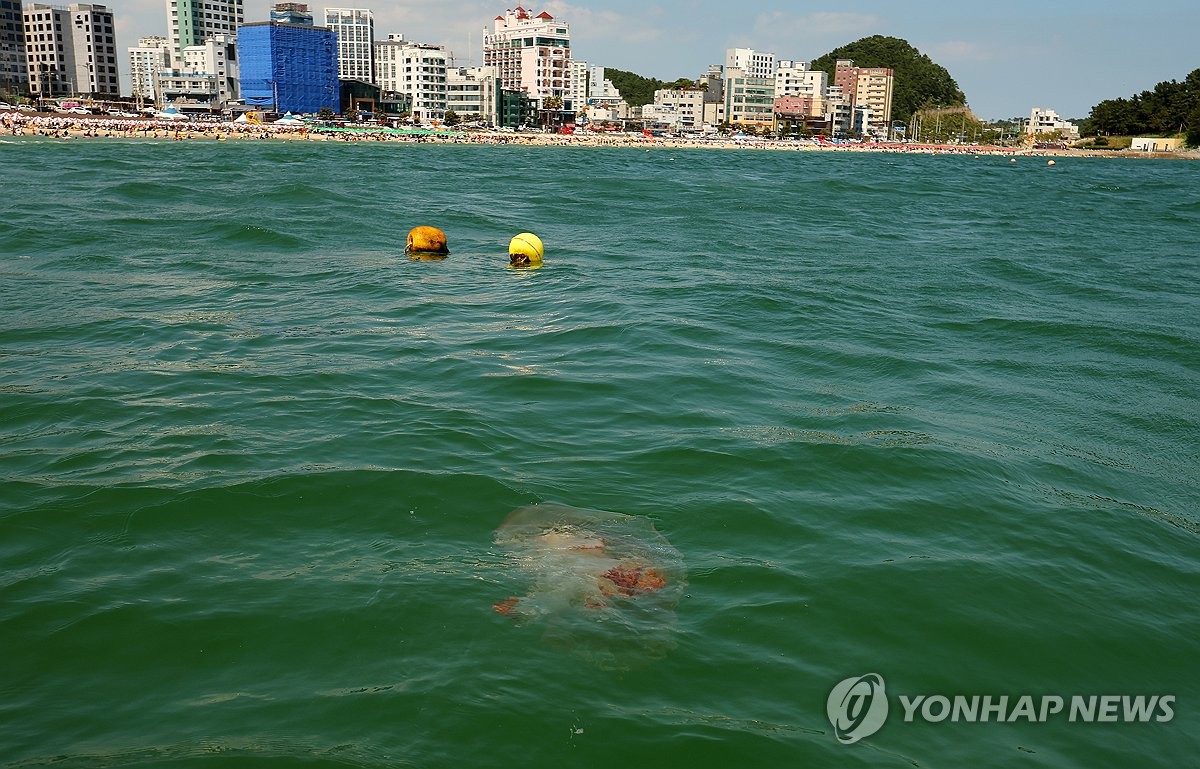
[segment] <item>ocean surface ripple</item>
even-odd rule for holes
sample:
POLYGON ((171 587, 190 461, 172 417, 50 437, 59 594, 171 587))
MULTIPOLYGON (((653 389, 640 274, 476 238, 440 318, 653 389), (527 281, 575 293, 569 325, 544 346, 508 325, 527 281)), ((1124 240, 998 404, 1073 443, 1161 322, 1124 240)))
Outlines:
POLYGON ((0 223, 0 671, 0 766, 730 766, 1185 766, 1200 750, 1197 614, 1200 610, 1200 166, 1185 162, 890 155, 696 150, 29 140, 0 147, 7 186, 0 223), (622 642, 614 618, 637 602, 579 611, 587 641, 535 617, 505 616, 492 605, 523 590, 524 564, 492 537, 512 509, 549 502, 646 519, 688 575, 669 627, 654 628, 655 659, 577 654, 585 644, 622 642), (839 680, 879 672, 893 695, 1174 695, 1174 720, 1142 723, 904 722, 897 700, 883 730, 851 747, 839 744, 826 717, 826 697, 839 680), (406 260, 404 234, 420 223, 444 228, 453 255, 437 263, 406 260), (545 268, 507 270, 507 239, 527 230, 548 244, 545 268))

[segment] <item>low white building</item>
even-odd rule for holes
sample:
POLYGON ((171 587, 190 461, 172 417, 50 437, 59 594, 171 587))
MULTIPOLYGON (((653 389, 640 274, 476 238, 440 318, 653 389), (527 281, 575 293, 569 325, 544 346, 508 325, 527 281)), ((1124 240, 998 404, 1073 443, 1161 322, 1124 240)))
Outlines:
POLYGON ((1181 141, 1177 138, 1145 137, 1132 138, 1130 149, 1134 151, 1151 152, 1174 152, 1180 149, 1181 141))
POLYGON ((1068 139, 1077 139, 1079 135, 1079 128, 1074 124, 1061 119, 1055 111, 1035 106, 1031 111, 1030 118, 1025 128, 1026 134, 1032 135, 1057 133, 1068 139))

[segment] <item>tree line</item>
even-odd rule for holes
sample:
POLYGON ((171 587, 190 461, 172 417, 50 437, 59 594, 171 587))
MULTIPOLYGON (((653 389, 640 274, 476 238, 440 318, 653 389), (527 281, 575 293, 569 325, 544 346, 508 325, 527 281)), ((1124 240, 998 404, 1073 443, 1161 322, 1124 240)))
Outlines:
POLYGON ((1170 81, 1161 82, 1152 89, 1130 97, 1106 100, 1096 105, 1081 126, 1081 131, 1088 135, 1167 135, 1185 133, 1189 145, 1200 146, 1200 69, 1195 69, 1182 82, 1170 81))

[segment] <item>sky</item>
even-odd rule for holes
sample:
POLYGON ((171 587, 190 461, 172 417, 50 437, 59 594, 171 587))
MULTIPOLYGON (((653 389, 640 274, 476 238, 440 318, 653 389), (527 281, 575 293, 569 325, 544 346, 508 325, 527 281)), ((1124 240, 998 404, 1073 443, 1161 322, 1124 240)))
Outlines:
MULTIPOLYGON (((364 0, 343 5, 372 10, 377 40, 397 32, 416 42, 446 45, 458 66, 480 64, 483 32, 497 15, 520 4, 534 14, 545 11, 570 25, 573 59, 670 81, 700 76, 712 64, 723 63, 728 47, 748 47, 774 53, 778 59, 811 60, 860 38, 879 34, 904 39, 950 72, 976 115, 987 121, 1028 115, 1033 107, 1052 109, 1065 119, 1083 118, 1102 100, 1131 97, 1164 81, 1181 80, 1200 66, 1200 4, 1194 0, 1159 0, 1146 4, 1105 0, 1006 0, 1002 2, 925 2, 857 0, 851 4, 824 4, 779 0, 716 2, 709 0, 627 0, 524 3, 483 0, 364 0)), ((104 3, 115 15, 123 92, 129 92, 127 50, 143 36, 167 34, 166 0, 109 0, 104 3)), ((275 0, 245 0, 245 21, 265 21, 275 0)), ((323 9, 340 5, 308 2, 319 24, 323 9)))

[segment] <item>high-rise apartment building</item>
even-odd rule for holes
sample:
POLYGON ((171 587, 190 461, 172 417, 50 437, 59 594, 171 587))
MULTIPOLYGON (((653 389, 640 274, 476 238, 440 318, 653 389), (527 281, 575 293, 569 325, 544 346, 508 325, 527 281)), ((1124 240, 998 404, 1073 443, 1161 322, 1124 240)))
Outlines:
POLYGON ((71 35, 75 61, 77 90, 81 93, 115 97, 120 95, 115 34, 114 15, 104 5, 72 4, 67 7, 72 26, 71 35))
POLYGON ((170 44, 174 61, 182 60, 183 47, 202 45, 210 36, 217 34, 236 35, 238 26, 244 21, 243 0, 166 0, 170 44))
POLYGON ((65 9, 34 2, 23 9, 27 70, 30 74, 30 92, 36 96, 49 97, 72 95, 119 96, 119 87, 113 14, 102 5, 72 4, 65 9))
MULTIPOLYGON (((894 71, 890 68, 856 67, 852 60, 837 60, 835 66, 834 85, 841 87, 842 99, 852 110, 865 110, 870 115, 869 128, 876 129, 890 125, 894 79, 894 71)), ((867 127, 863 127, 863 132, 867 132, 867 127)))
POLYGON ((404 94, 410 97, 412 118, 419 120, 440 120, 444 118, 447 107, 447 53, 444 46, 405 41, 401 35, 391 34, 386 41, 375 43, 376 70, 374 82, 385 92, 404 94))
POLYGON ((21 0, 0 0, 0 98, 15 98, 16 94, 27 92, 29 87, 28 66, 25 47, 24 26, 21 0))
POLYGON ((131 78, 132 95, 144 103, 156 103, 155 75, 171 67, 169 40, 162 36, 141 37, 137 46, 128 48, 131 78))
POLYGON ((569 25, 545 12, 532 16, 524 9, 519 7, 495 18, 491 32, 484 30, 484 65, 495 67, 503 89, 524 92, 537 103, 539 108, 546 109, 547 100, 562 100, 556 109, 566 112, 574 112, 576 95, 572 92, 571 50, 569 25))
POLYGON ((364 9, 342 8, 325 8, 325 26, 334 31, 337 39, 338 51, 338 77, 343 80, 356 80, 369 83, 374 83, 374 23, 372 11, 364 9))

